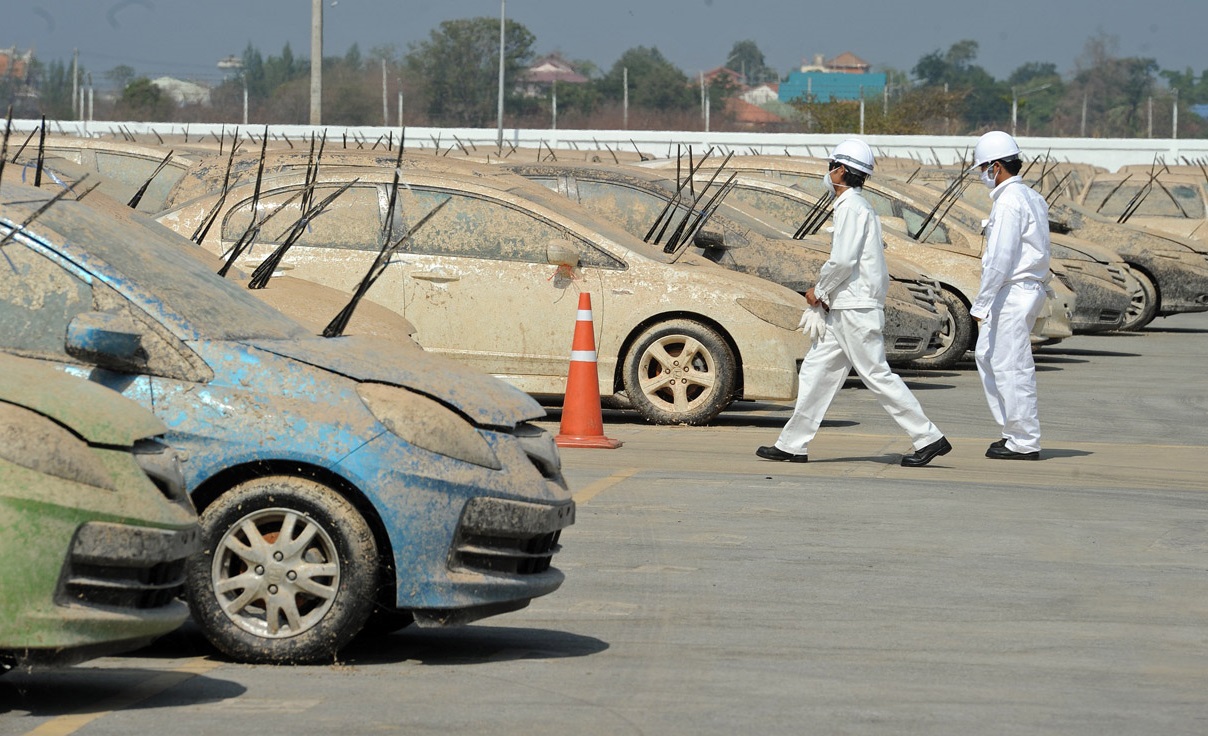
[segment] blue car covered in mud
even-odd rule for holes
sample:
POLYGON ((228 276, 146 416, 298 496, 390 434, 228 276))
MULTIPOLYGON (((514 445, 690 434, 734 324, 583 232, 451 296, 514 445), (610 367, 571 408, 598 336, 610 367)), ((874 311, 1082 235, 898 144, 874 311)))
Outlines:
POLYGON ((0 192, 0 301, 0 350, 52 362, 66 371, 118 390, 148 407, 170 428, 165 439, 181 453, 187 487, 201 516, 202 550, 188 563, 187 592, 192 614, 216 648, 240 661, 286 663, 329 659, 364 627, 393 630, 413 620, 420 625, 453 625, 516 609, 560 586, 564 576, 551 565, 562 529, 573 523, 575 510, 550 433, 529 423, 545 413, 532 399, 502 382, 417 350, 366 337, 321 338, 217 274, 188 252, 192 244, 162 228, 133 224, 66 198, 49 204, 50 193, 5 183, 0 192))

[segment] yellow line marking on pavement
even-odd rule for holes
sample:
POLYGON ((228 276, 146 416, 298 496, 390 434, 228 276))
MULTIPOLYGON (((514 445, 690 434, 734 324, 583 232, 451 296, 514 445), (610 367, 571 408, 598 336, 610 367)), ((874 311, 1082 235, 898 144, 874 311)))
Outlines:
POLYGON ((607 489, 639 472, 641 468, 627 468, 616 471, 611 475, 587 485, 577 493, 573 494, 574 501, 579 505, 585 504, 597 495, 607 489))
POLYGON ((92 712, 72 713, 55 718, 27 732, 26 736, 65 736, 75 733, 92 722, 116 711, 122 710, 148 699, 196 676, 210 671, 222 665, 222 662, 211 661, 196 657, 183 665, 172 670, 160 672, 135 686, 97 703, 88 706, 92 712))

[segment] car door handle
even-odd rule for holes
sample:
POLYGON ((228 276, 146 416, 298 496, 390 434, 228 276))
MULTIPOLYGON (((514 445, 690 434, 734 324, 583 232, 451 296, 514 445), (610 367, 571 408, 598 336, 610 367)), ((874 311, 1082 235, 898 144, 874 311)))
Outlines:
POLYGON ((460 276, 437 272, 415 272, 411 274, 411 278, 418 280, 426 281, 436 283, 447 283, 461 280, 460 276))

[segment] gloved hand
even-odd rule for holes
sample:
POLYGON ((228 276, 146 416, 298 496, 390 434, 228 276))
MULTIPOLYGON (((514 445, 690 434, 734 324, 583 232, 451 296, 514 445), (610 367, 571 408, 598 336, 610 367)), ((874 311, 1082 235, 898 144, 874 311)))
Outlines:
POLYGON ((824 312, 820 305, 815 305, 805 309, 797 327, 810 339, 811 345, 819 343, 825 335, 826 329, 826 320, 824 312))

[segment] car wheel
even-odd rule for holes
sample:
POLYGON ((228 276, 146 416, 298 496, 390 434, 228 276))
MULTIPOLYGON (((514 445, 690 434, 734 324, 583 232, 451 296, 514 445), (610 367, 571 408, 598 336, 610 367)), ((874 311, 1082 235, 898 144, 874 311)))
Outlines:
POLYGON ((361 629, 373 605, 378 563, 375 540, 366 521, 347 500, 323 484, 297 477, 272 476, 246 481, 223 494, 200 514, 203 550, 189 560, 187 591, 192 614, 210 641, 223 653, 239 661, 261 663, 294 663, 330 659, 361 629))
POLYGON ((1152 280, 1142 271, 1135 269, 1130 269, 1130 274, 1135 281, 1132 285, 1132 298, 1123 323, 1119 329, 1126 331, 1134 331, 1142 329, 1155 318, 1158 306, 1158 299, 1157 290, 1152 280))
POLYGON ((635 340, 624 361, 623 379, 628 399, 644 418, 655 424, 705 424, 712 420, 733 401, 736 383, 737 365, 729 345, 715 330, 691 320, 672 320, 648 328, 635 340))
POLYGON ((973 345, 975 334, 975 325, 967 307, 959 296, 946 288, 941 288, 939 298, 947 308, 947 317, 937 336, 939 347, 934 351, 910 362, 910 368, 941 369, 953 367, 973 345))

